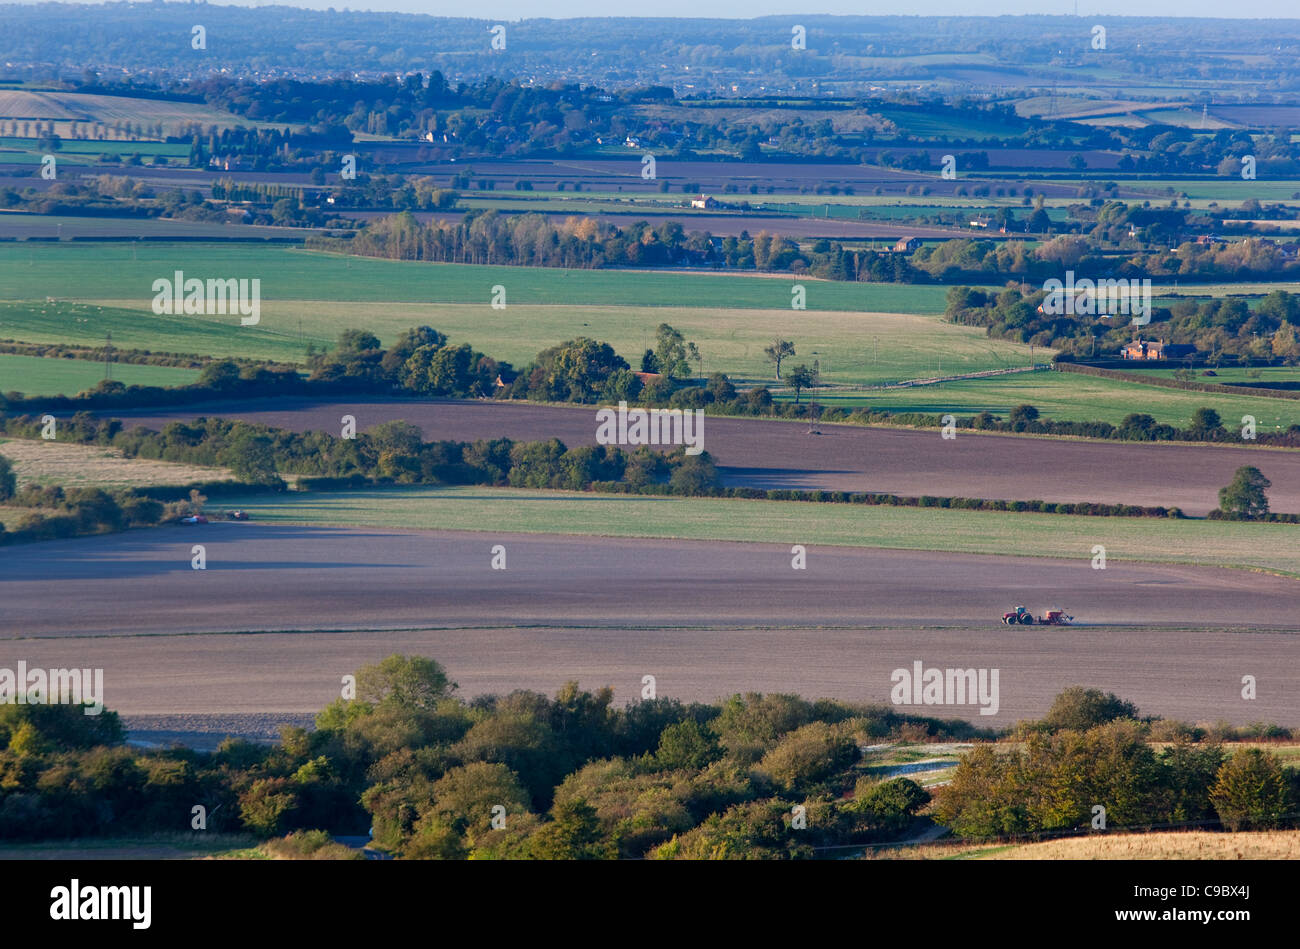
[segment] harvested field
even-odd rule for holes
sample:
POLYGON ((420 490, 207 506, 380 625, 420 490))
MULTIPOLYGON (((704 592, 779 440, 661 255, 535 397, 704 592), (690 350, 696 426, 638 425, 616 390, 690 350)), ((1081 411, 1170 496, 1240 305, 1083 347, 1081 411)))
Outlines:
MULTIPOLYGON (((1257 465, 1274 484, 1269 492, 1273 511, 1300 512, 1300 452, 1237 447, 1079 441, 962 433, 954 440, 941 440, 938 432, 836 425, 820 425, 820 435, 808 435, 808 423, 734 418, 707 418, 703 445, 721 467, 726 483, 763 488, 793 488, 1071 502, 1085 501, 1180 507, 1186 514, 1203 515, 1218 505, 1217 493, 1242 465, 1257 465)), ((165 413, 119 413, 122 418, 157 429, 171 419, 222 414, 293 430, 337 431, 341 414, 353 414, 362 430, 391 419, 406 419, 422 428, 425 438, 470 441, 500 437, 522 440, 560 439, 568 446, 595 444, 595 408, 569 408, 495 402, 386 402, 314 403, 290 400, 263 400, 165 413)))
POLYGON ((233 477, 228 469, 203 467, 155 460, 125 458, 118 449, 42 440, 0 438, 0 453, 13 462, 19 485, 30 483, 62 485, 65 489, 86 486, 116 488, 169 484, 181 485, 196 481, 226 480, 233 477))
POLYGON ((1278 831, 1225 833, 1205 831, 1181 831, 1177 832, 1129 834, 1119 832, 1024 844, 942 843, 900 849, 876 848, 866 853, 868 859, 973 859, 1028 860, 1066 859, 1077 860, 1196 860, 1200 859, 1217 860, 1250 859, 1279 860, 1300 858, 1300 831, 1278 831))

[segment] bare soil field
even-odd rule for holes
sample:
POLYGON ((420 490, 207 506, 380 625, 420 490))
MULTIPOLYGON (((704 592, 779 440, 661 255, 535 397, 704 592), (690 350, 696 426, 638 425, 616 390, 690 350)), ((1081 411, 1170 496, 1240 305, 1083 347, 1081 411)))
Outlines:
MULTIPOLYGON (((836 425, 819 425, 820 435, 809 434, 807 423, 735 418, 707 418, 703 446, 715 459, 727 484, 765 488, 792 488, 1070 502, 1086 501, 1180 508, 1189 515, 1203 515, 1218 506, 1218 491, 1241 465, 1255 465, 1273 482, 1268 496, 1274 511, 1300 512, 1300 452, 1221 446, 1197 446, 1033 438, 960 432, 955 440, 942 440, 938 432, 836 425)), ((360 431, 390 419, 406 419, 422 428, 426 440, 473 440, 506 437, 518 440, 559 439, 569 446, 595 443, 595 409, 480 401, 309 403, 301 400, 258 401, 188 408, 169 413, 113 413, 157 430, 172 419, 221 414, 288 429, 338 432, 341 415, 354 414, 360 431)))
POLYGON ((248 731, 262 737, 278 723, 298 723, 339 695, 341 677, 394 651, 429 655, 444 663, 466 696, 523 688, 552 693, 567 680, 613 688, 619 704, 639 697, 644 674, 656 676, 658 694, 691 702, 747 691, 786 691, 865 702, 889 702, 892 670, 911 666, 999 669, 998 714, 980 716, 977 704, 908 707, 911 711, 998 727, 1043 714, 1058 691, 1075 683, 1100 687, 1135 701, 1144 712, 1196 721, 1295 723, 1300 671, 1295 662, 1295 580, 1205 568, 1121 564, 1095 572, 1086 563, 859 549, 812 549, 807 571, 791 570, 789 548, 777 545, 276 527, 217 523, 200 528, 169 528, 0 550, 1 641, 5 665, 103 667, 106 703, 138 728, 174 734, 248 731), (996 617, 1019 602, 1039 611, 1060 601, 1080 623, 1071 628, 1002 627, 996 617), (207 570, 190 569, 191 544, 206 545, 207 570), (1241 699, 1241 676, 1258 676, 1258 700, 1241 699), (491 570, 491 546, 506 547, 508 569, 491 570))

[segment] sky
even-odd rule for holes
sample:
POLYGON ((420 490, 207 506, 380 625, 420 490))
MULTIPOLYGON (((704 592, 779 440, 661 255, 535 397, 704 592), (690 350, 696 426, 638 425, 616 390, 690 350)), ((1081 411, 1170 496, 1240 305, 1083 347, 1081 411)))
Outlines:
MULTIPOLYGON (((1300 18, 1296 0, 1242 0, 1230 3, 1219 0, 976 0, 906 0, 889 4, 847 0, 624 0, 612 3, 608 0, 478 0, 470 6, 463 0, 290 0, 277 0, 277 4, 313 9, 371 10, 486 19, 514 20, 533 17, 560 18, 587 16, 687 17, 748 18, 771 15, 827 14, 840 15, 969 15, 1072 14, 1076 7, 1080 16, 1184 16, 1220 18, 1300 18)), ((242 0, 241 6, 271 5, 261 0, 242 0)))

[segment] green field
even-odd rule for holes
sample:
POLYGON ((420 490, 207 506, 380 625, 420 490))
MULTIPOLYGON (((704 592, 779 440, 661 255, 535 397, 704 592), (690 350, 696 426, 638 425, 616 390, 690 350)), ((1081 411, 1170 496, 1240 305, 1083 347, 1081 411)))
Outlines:
POLYGON ((29 239, 92 240, 127 237, 154 240, 166 239, 245 240, 258 241, 270 237, 300 239, 315 230, 220 222, 183 220, 177 219, 98 216, 50 215, 0 210, 0 238, 24 241, 29 239))
MULTIPOLYGON (((187 165, 189 156, 189 146, 151 141, 97 141, 68 139, 61 143, 58 151, 54 153, 59 164, 92 165, 99 163, 99 155, 108 154, 116 160, 139 154, 143 160, 148 161, 154 156, 161 156, 171 165, 187 165)), ((38 147, 36 139, 0 137, 0 157, 6 163, 39 165, 47 151, 38 147)))
MULTIPOLYGON (((18 391, 28 395, 73 395, 93 387, 106 376, 103 362, 78 359, 48 358, 6 354, 0 354, 0 392, 18 391)), ((195 382, 199 372, 189 369, 146 365, 114 364, 111 368, 112 378, 127 385, 176 386, 195 382)))
POLYGON ((801 282, 807 289, 807 309, 940 314, 944 307, 946 287, 832 282, 787 276, 771 277, 727 274, 477 266, 394 261, 318 253, 284 245, 172 244, 63 244, 0 245, 0 300, 43 300, 48 296, 77 301, 134 300, 147 307, 153 281, 180 269, 188 276, 260 278, 262 300, 488 303, 493 285, 505 285, 509 304, 656 306, 680 307, 685 299, 692 306, 752 309, 790 307, 792 283, 801 282))
POLYGON ((223 506, 247 509, 256 520, 268 523, 565 534, 571 535, 744 541, 792 545, 852 546, 996 554, 1088 560, 1093 544, 1105 544, 1108 559, 1213 565, 1262 570, 1300 577, 1300 547, 1294 543, 1294 526, 1282 524, 1252 524, 1199 520, 1138 519, 862 506, 838 504, 665 497, 646 497, 471 487, 397 489, 222 498, 223 506))
MULTIPOLYGON (((1281 366, 1248 368, 1238 367, 1225 368, 1221 367, 1214 370, 1215 376, 1207 376, 1203 369, 1195 369, 1195 379, 1196 383, 1215 384, 1240 383, 1247 386, 1268 383, 1300 383, 1300 367, 1281 366)), ((1175 372, 1179 371, 1179 367, 1161 368, 1152 368, 1137 364, 1130 372, 1172 379, 1175 372)))
POLYGON ((966 416, 985 411, 1004 416, 1017 405, 1030 404, 1038 408, 1042 416, 1065 420, 1095 420, 1118 424, 1130 413, 1147 413, 1161 422, 1185 428, 1198 408, 1209 407, 1217 411, 1229 428, 1239 424, 1242 415, 1255 415, 1258 432, 1284 429, 1300 422, 1300 400, 1242 396, 1165 388, 1064 372, 1037 372, 888 390, 837 394, 820 392, 816 400, 823 405, 952 414, 966 416))
POLYGON ((387 342, 411 325, 433 325, 456 342, 469 342, 479 350, 522 367, 543 349, 574 336, 589 335, 607 341, 635 365, 646 346, 653 346, 655 326, 667 320, 701 347, 704 372, 724 371, 740 380, 772 381, 771 365, 765 361, 761 350, 777 334, 793 340, 798 348, 795 363, 819 361, 827 382, 870 383, 933 375, 937 371, 970 372, 1026 364, 1028 347, 984 337, 982 330, 945 323, 936 317, 895 314, 824 312, 813 318, 786 310, 711 309, 628 306, 577 307, 513 305, 496 312, 486 305, 311 302, 264 302, 261 321, 256 327, 239 327, 237 317, 157 316, 146 310, 83 304, 0 304, 0 338, 101 346, 108 331, 118 347, 302 362, 306 342, 331 346, 343 328, 365 327, 387 342))
MULTIPOLYGON (((762 350, 777 335, 796 343, 795 364, 820 362, 824 382, 841 385, 867 385, 1028 365, 1028 347, 985 337, 983 330, 942 322, 945 287, 841 283, 805 280, 808 310, 790 310, 790 288, 796 279, 722 274, 494 267, 399 262, 317 253, 286 245, 209 244, 65 244, 0 244, 0 339, 101 345, 108 331, 118 347, 302 362, 307 345, 331 346, 343 328, 365 328, 387 343, 408 326, 429 325, 498 359, 525 366, 543 349, 581 334, 607 341, 635 367, 661 321, 671 323, 701 347, 704 372, 724 371, 742 383, 773 380, 762 350), (261 323, 242 328, 237 317, 156 316, 149 309, 152 282, 180 268, 187 276, 258 277, 261 282, 261 323), (488 302, 493 285, 505 287, 507 308, 493 311, 488 302)), ((970 415, 986 410, 1003 416, 1017 404, 1031 403, 1049 418, 1119 422, 1131 412, 1149 412, 1162 422, 1185 426, 1199 406, 1213 407, 1227 421, 1254 414, 1261 432, 1300 423, 1300 401, 1189 392, 1077 375, 1035 373, 893 390, 843 391, 818 398, 826 404, 970 415)), ((1035 358, 1045 362, 1052 353, 1038 349, 1035 358)))

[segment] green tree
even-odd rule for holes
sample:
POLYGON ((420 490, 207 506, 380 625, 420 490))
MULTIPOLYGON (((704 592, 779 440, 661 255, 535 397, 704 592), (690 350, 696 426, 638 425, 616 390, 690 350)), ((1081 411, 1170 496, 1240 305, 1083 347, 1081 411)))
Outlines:
POLYGON ((1133 704, 1121 699, 1112 693, 1104 693, 1099 689, 1074 686, 1065 689, 1055 698, 1042 723, 1051 731, 1067 729, 1082 731, 1120 719, 1137 719, 1139 709, 1133 704))
POLYGON ((1201 407, 1194 413, 1189 431, 1197 436, 1206 437, 1217 434, 1223 427, 1220 414, 1211 408, 1201 407))
POLYGON ((630 369, 629 365, 608 344, 584 337, 579 337, 544 351, 538 355, 537 361, 543 380, 549 391, 570 401, 590 402, 600 393, 612 373, 620 369, 630 369))
POLYGON ((0 454, 0 502, 8 500, 14 496, 17 490, 15 474, 11 462, 4 456, 0 454))
POLYGON ((1243 466, 1237 469, 1233 481, 1219 492, 1220 510, 1230 514, 1235 514, 1248 519, 1269 513, 1269 503, 1265 492, 1271 485, 1271 481, 1265 477, 1258 468, 1251 466, 1243 466))
POLYGON ((458 686, 450 681, 441 665, 434 660, 424 657, 393 654, 376 664, 364 666, 356 673, 357 698, 378 705, 395 705, 401 707, 433 710, 439 701, 449 696, 458 686))
POLYGON ((687 769, 700 770, 719 758, 722 753, 717 741, 712 733, 691 718, 666 727, 661 734, 655 757, 656 765, 665 770, 687 769))
POLYGON ((554 860, 612 859, 617 853, 611 844, 603 840, 595 810, 582 799, 574 799, 556 803, 552 810, 552 821, 542 826, 531 838, 530 849, 532 856, 537 859, 554 860))
POLYGON ((1034 405, 1022 404, 1013 408, 1008 417, 1013 427, 1018 431, 1022 431, 1030 424, 1037 420, 1040 414, 1038 409, 1034 405))
POLYGON ((278 479, 276 460, 272 440, 268 435, 244 430, 232 441, 223 454, 224 461, 238 480, 259 484, 275 483, 278 479))
POLYGON ((207 364, 200 373, 197 384, 202 386, 220 389, 230 388, 238 384, 240 371, 238 365, 230 360, 221 360, 207 364))
POLYGON ((699 360, 699 353, 695 343, 686 341, 682 333, 666 323, 661 323, 656 329, 655 363, 658 367, 658 371, 675 378, 681 378, 690 375, 690 360, 699 360))
POLYGON ((1277 826, 1280 818, 1289 811, 1290 797, 1287 780, 1277 755, 1257 748, 1240 749, 1220 768, 1214 786, 1210 792, 1210 799, 1224 824, 1232 831, 1244 828, 1266 829, 1277 826))
POLYGON ((794 388, 796 397, 796 404, 798 404, 801 390, 812 387, 814 380, 813 373, 806 364, 800 364, 789 371, 784 380, 787 384, 794 388))

